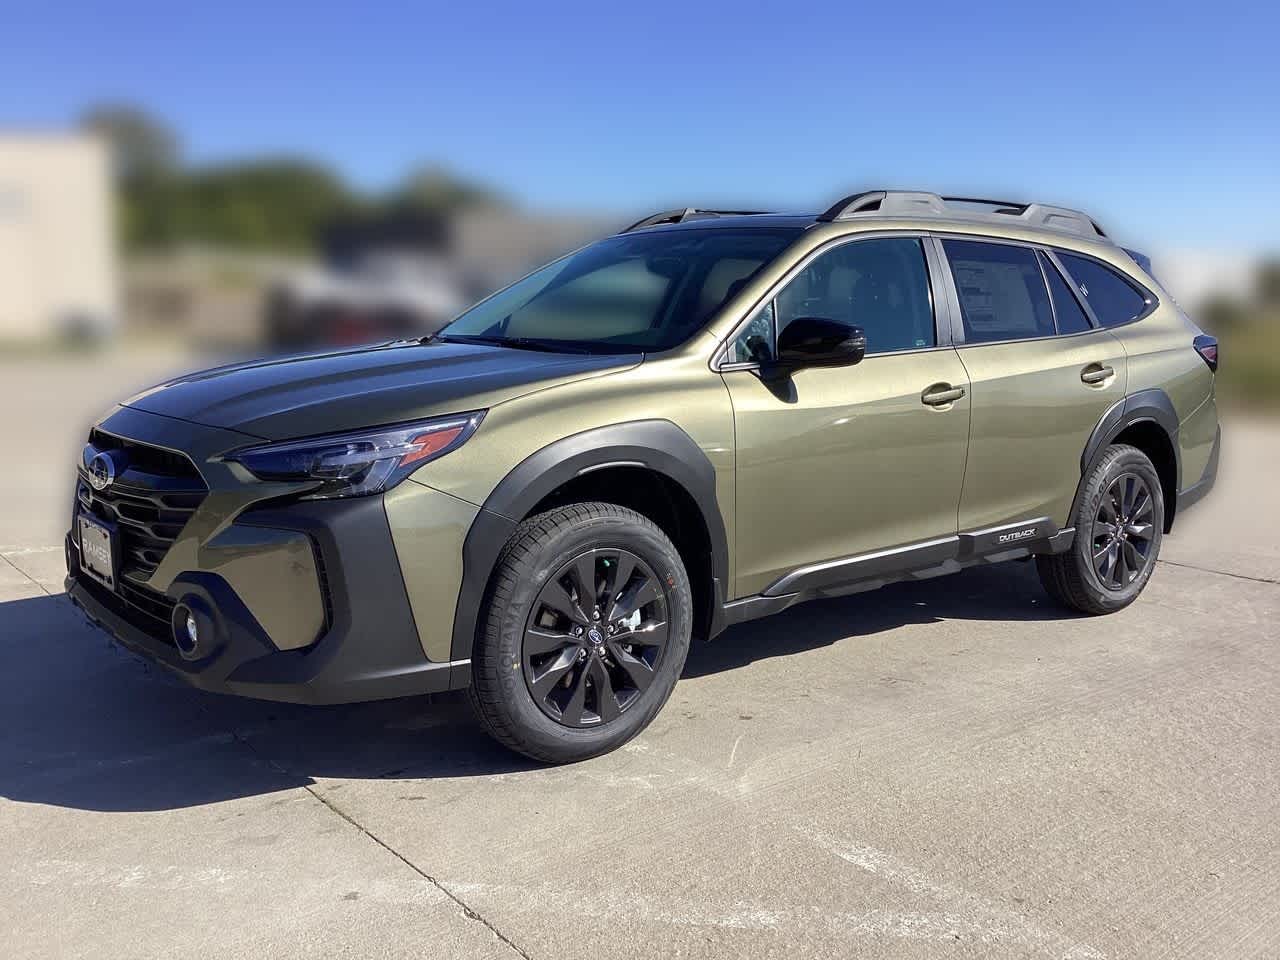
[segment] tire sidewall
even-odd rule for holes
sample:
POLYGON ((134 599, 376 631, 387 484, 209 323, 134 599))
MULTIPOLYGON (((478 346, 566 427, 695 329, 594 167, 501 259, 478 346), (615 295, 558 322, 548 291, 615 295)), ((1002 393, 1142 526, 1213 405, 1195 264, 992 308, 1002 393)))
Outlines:
POLYGON ((516 564, 517 584, 502 608, 490 611, 488 656, 496 656, 503 704, 513 724, 536 751, 578 760, 613 750, 643 730, 662 707, 680 675, 688 649, 692 623, 691 587, 685 570, 673 545, 656 527, 621 516, 596 515, 578 522, 561 525, 546 543, 536 544, 531 554, 516 564), (544 586, 565 563, 588 550, 613 547, 626 549, 642 558, 656 573, 662 586, 670 630, 652 683, 637 701, 612 722, 598 727, 574 728, 558 723, 541 711, 528 687, 523 670, 523 637, 531 608, 544 586))
POLYGON ((1076 534, 1073 550, 1082 581, 1098 606, 1114 611, 1129 605, 1141 593, 1152 576, 1162 543, 1165 512, 1163 489, 1157 472, 1148 457, 1136 448, 1122 447, 1110 451, 1095 467, 1084 490, 1075 520, 1076 534), (1103 585, 1093 564, 1092 551, 1093 538, 1091 533, 1100 502, 1113 481, 1125 473, 1135 473, 1142 477, 1151 493, 1153 501, 1153 536, 1150 549, 1151 561, 1133 582, 1120 591, 1109 589, 1103 585))

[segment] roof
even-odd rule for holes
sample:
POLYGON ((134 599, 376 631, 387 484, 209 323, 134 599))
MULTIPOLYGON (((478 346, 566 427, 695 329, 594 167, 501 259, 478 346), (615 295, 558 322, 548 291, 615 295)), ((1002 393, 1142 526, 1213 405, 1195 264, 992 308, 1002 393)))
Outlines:
POLYGON ((788 227, 803 228, 818 223, 916 220, 936 224, 977 224, 987 228, 1016 228, 1075 237, 1108 244, 1112 242, 1105 232, 1091 216, 1081 211, 1045 204, 963 197, 945 197, 928 192, 878 190, 861 192, 843 198, 822 213, 816 215, 763 213, 687 208, 666 211, 641 220, 622 232, 680 229, 788 227))
POLYGON ((816 223, 816 214, 757 213, 753 214, 723 214, 697 210, 699 216, 675 222, 662 222, 650 225, 629 227, 619 233, 626 233, 636 230, 645 232, 702 230, 709 229, 752 229, 783 228, 802 229, 816 223))

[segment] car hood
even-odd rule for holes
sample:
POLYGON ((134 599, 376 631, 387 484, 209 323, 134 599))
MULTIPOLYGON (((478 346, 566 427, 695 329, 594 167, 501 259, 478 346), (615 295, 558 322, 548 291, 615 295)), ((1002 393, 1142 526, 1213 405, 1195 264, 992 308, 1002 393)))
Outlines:
POLYGON ((579 355, 539 352, 491 345, 416 341, 368 348, 246 363, 211 369, 171 380, 130 398, 123 405, 152 413, 274 440, 363 428, 488 407, 542 388, 634 366, 642 355, 579 355))

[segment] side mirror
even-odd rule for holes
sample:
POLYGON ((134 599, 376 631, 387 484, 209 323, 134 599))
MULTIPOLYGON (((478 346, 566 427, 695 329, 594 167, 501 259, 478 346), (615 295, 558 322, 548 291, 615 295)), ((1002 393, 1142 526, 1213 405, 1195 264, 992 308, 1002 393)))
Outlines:
POLYGON ((799 317, 788 324, 778 336, 776 366, 785 369, 825 366, 843 366, 857 364, 865 357, 866 339, 863 328, 836 320, 818 317, 799 317))

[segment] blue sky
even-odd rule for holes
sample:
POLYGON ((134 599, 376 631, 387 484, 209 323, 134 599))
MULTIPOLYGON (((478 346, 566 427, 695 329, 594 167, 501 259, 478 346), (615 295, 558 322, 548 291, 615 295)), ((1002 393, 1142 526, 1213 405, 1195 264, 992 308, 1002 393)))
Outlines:
POLYGON ((1091 210, 1124 241, 1149 247, 1280 248, 1280 16, 1270 4, 1011 3, 1003 4, 707 3, 650 1, 642 4, 360 4, 332 11, 327 4, 31 4, 5 12, 0 37, 0 128, 65 126, 94 100, 128 100, 150 109, 181 133, 188 160, 201 163, 266 153, 303 153, 329 164, 360 186, 384 187, 417 163, 438 162, 495 184, 534 208, 627 211, 667 205, 716 203, 816 210, 848 188, 885 185, 1061 202, 1091 210))

